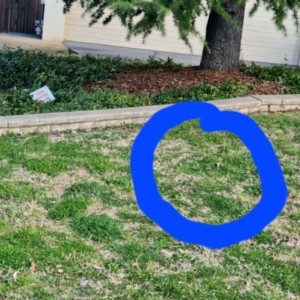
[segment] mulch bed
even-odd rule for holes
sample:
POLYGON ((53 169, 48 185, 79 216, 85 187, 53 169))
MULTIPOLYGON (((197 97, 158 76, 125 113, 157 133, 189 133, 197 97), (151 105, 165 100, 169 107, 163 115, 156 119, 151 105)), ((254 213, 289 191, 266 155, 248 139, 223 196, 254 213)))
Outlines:
POLYGON ((182 68, 137 71, 132 71, 120 74, 119 74, 117 79, 111 79, 104 83, 91 83, 85 84, 85 90, 94 91, 108 89, 115 89, 132 93, 143 93, 147 95, 153 95, 164 90, 172 88, 177 88, 181 90, 197 86, 203 83, 219 86, 220 83, 228 81, 233 81, 240 84, 250 83, 255 85, 255 89, 250 91, 249 95, 257 94, 258 95, 270 95, 283 94, 283 87, 281 83, 270 82, 261 80, 253 77, 248 76, 239 71, 223 71, 199 70, 198 67, 180 67, 182 68))

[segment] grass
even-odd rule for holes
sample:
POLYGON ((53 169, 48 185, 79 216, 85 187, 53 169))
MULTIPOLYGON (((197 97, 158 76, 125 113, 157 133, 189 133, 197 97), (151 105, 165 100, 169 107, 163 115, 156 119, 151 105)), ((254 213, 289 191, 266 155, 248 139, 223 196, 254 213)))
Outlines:
MULTIPOLYGON (((105 128, 90 132, 20 136, 10 134, 0 137, 0 271, 0 297, 7 299, 218 299, 300 299, 299 269, 300 255, 299 238, 300 177, 300 111, 253 116, 267 134, 274 146, 284 171, 289 191, 289 198, 284 210, 276 220, 261 233, 250 240, 228 248, 216 251, 176 241, 139 211, 132 188, 129 165, 130 147, 141 126, 125 126, 111 129, 105 128)), ((191 219, 214 224, 218 224, 241 217, 258 201, 261 191, 258 177, 250 155, 238 138, 228 133, 206 134, 200 131, 196 121, 185 123, 169 131, 158 147, 154 167, 159 189, 163 197, 169 201, 183 214, 191 219)))
MULTIPOLYGON (((115 78, 122 72, 133 70, 168 69, 179 67, 172 59, 162 60, 155 56, 150 56, 147 61, 123 59, 119 58, 96 58, 89 55, 79 57, 71 52, 64 55, 59 55, 40 52, 28 51, 20 49, 14 51, 5 47, 0 53, 0 116, 55 112, 78 111, 142 106, 164 104, 170 104, 188 99, 214 100, 234 98, 244 96, 255 87, 251 84, 240 84, 230 81, 221 83, 219 87, 210 84, 202 83, 198 86, 181 91, 177 89, 170 89, 164 90, 155 95, 149 96, 142 94, 132 94, 114 89, 107 89, 103 91, 89 92, 84 89, 84 84, 102 81, 115 78), (48 86, 54 95, 56 100, 46 104, 33 101, 29 94, 45 85, 48 86)), ((246 74, 266 80, 283 82, 286 93, 300 93, 299 88, 300 68, 290 68, 285 66, 264 68, 255 65, 248 67, 242 64, 241 68, 246 74)), ((65 167, 62 161, 56 168, 60 169, 65 167)))

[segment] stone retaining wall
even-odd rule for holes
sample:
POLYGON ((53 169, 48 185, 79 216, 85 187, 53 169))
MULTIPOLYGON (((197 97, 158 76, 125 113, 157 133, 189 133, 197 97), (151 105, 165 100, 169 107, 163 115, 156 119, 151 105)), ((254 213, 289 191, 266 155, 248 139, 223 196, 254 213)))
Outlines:
MULTIPOLYGON (((38 132, 41 133, 50 132, 48 133, 61 132, 68 130, 83 130, 94 129, 106 126, 118 126, 124 124, 143 124, 157 111, 170 105, 158 105, 156 106, 148 106, 132 108, 112 109, 88 111, 81 111, 61 113, 51 113, 30 115, 8 116, 0 116, 0 135, 10 132, 21 134, 34 133, 38 132)), ((212 101, 208 102, 215 105, 221 110, 232 110, 241 112, 246 114, 255 113, 281 112, 291 110, 300 109, 300 94, 295 95, 267 95, 265 96, 257 95, 246 97, 231 99, 212 101)))

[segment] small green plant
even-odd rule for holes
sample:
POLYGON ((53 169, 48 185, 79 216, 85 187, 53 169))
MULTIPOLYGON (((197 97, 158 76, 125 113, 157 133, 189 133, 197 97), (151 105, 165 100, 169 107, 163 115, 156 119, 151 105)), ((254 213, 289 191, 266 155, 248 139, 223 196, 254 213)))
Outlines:
POLYGON ((58 220, 66 218, 74 217, 80 213, 84 212, 90 203, 90 199, 85 197, 80 198, 78 197, 73 197, 67 196, 58 204, 51 210, 47 213, 49 218, 58 220))
POLYGON ((52 232, 51 234, 54 244, 51 248, 46 244, 45 237, 51 232, 48 232, 44 229, 38 228, 30 228, 26 227, 16 231, 8 233, 1 236, 0 247, 0 268, 6 270, 10 268, 17 269, 28 269, 32 261, 39 265, 40 267, 65 263, 67 259, 65 257, 66 253, 68 255, 72 253, 82 254, 84 255, 93 253, 93 248, 88 246, 82 242, 69 240, 67 238, 64 234, 52 232))
POLYGON ((244 187, 245 193, 246 191, 249 195, 257 197, 261 195, 262 193, 261 186, 259 185, 248 185, 244 187))
POLYGON ((95 197, 97 200, 105 205, 110 206, 122 206, 127 204, 127 202, 123 200, 123 201, 118 198, 115 194, 112 189, 113 185, 109 185, 108 183, 104 184, 100 184, 95 182, 83 182, 81 183, 77 183, 73 185, 66 191, 66 195, 82 195, 82 197, 95 197))
POLYGON ((102 241, 118 239, 121 237, 121 233, 117 221, 111 218, 105 214, 99 215, 92 214, 94 215, 84 216, 80 217, 73 220, 71 225, 73 229, 86 238, 90 238, 94 241, 102 241))
POLYGON ((21 201, 26 201, 34 199, 39 196, 40 196, 42 192, 43 191, 34 187, 30 184, 25 182, 0 182, 0 199, 8 201, 8 200, 21 201))
POLYGON ((63 171, 67 171, 69 167, 67 162, 61 158, 45 157, 43 158, 24 158, 22 162, 23 166, 29 171, 44 173, 50 176, 56 176, 63 171))
POLYGON ((267 230, 268 231, 263 231, 259 234, 253 238, 253 240, 260 244, 271 244, 276 243, 276 238, 274 238, 271 231, 267 230))

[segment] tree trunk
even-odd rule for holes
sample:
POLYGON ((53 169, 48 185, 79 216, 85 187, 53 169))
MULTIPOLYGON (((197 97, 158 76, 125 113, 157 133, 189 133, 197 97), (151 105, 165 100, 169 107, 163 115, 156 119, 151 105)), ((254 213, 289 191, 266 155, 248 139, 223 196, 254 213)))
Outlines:
POLYGON ((221 15, 212 10, 209 15, 206 30, 206 42, 208 43, 209 51, 206 46, 203 49, 202 58, 200 66, 200 69, 222 70, 226 71, 238 69, 240 58, 241 42, 245 11, 245 5, 241 5, 237 6, 235 0, 227 0, 223 5, 224 9, 231 15, 234 20, 240 27, 239 29, 235 27, 224 19, 221 15))

